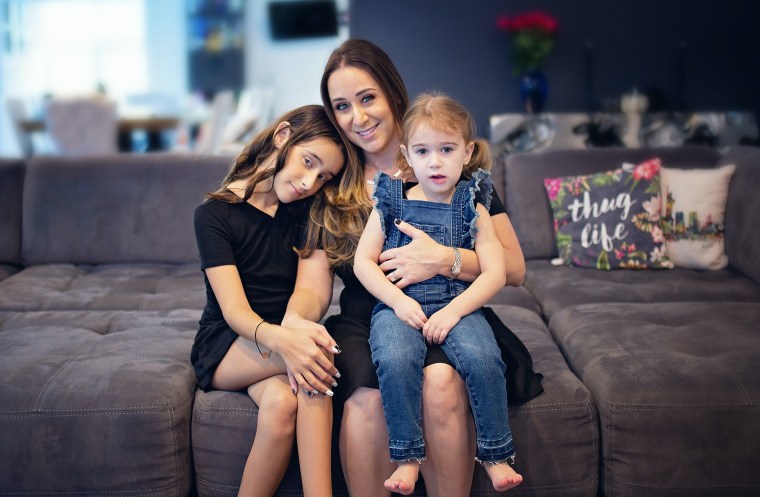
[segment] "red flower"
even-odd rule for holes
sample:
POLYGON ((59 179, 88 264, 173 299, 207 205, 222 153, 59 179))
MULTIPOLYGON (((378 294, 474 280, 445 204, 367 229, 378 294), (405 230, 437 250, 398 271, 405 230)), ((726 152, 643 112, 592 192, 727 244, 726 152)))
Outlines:
POLYGON ((654 158, 646 161, 640 164, 635 167, 632 173, 633 176, 636 181, 643 179, 650 180, 659 172, 661 165, 659 158, 654 158))
POLYGON ((522 74, 540 67, 544 60, 553 50, 554 38, 558 28, 558 24, 555 18, 541 11, 532 11, 510 17, 506 15, 500 15, 496 20, 497 28, 512 35, 514 44, 514 74, 522 74))

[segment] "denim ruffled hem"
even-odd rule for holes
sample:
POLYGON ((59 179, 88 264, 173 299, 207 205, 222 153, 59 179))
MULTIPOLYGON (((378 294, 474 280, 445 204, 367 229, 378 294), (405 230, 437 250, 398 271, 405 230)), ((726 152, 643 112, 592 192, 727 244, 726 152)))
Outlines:
POLYGON ((466 231, 463 235, 463 242, 462 247, 470 249, 474 247, 477 231, 477 223, 478 215, 475 204, 480 203, 488 210, 492 199, 493 189, 493 184, 490 172, 484 170, 480 168, 473 173, 471 178, 467 184, 469 196, 465 205, 463 214, 466 231))
POLYGON ((372 198, 375 202, 374 209, 380 214, 381 227, 383 235, 388 237, 388 231, 397 215, 395 212, 391 192, 391 183, 393 178, 379 171, 375 176, 373 182, 373 187, 372 198))

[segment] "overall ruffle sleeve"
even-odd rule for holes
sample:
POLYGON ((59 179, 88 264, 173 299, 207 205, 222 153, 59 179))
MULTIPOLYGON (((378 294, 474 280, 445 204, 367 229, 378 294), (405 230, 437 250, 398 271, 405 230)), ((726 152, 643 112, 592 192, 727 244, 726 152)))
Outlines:
POLYGON ((467 195, 463 208, 463 215, 465 227, 465 231, 463 235, 463 248, 473 248, 476 239, 478 214, 476 208, 477 203, 482 204, 486 209, 490 208, 493 190, 493 184, 490 172, 484 170, 479 168, 466 183, 467 195))
POLYGON ((375 202, 375 208, 380 215, 381 226, 383 234, 387 237, 388 231, 393 225, 394 219, 398 217, 392 198, 392 182, 395 181, 401 182, 401 180, 395 180, 386 174, 379 172, 375 176, 372 197, 375 202))

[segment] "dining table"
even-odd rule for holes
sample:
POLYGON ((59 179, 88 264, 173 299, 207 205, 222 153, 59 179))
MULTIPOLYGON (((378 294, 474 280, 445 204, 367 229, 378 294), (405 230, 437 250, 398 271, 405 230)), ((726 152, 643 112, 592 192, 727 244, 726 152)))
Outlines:
MULTIPOLYGON (((117 120, 118 138, 119 151, 129 152, 134 150, 133 131, 145 131, 147 138, 146 151, 154 151, 166 149, 165 142, 162 136, 164 132, 177 129, 183 119, 178 116, 119 116, 117 120)), ((18 121, 19 127, 28 134, 46 132, 46 124, 44 118, 28 118, 18 121)))

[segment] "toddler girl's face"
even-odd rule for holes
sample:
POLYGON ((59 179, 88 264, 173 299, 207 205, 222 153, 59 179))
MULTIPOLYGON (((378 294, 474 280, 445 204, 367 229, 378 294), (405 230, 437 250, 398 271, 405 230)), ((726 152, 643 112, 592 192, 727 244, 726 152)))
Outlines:
POLYGON ((343 154, 339 146, 329 139, 323 138, 317 138, 307 142, 303 142, 293 146, 290 150, 284 167, 274 177, 274 190, 280 202, 287 203, 297 200, 306 198, 314 194, 327 182, 340 173, 344 164, 343 154))
POLYGON ((408 134, 409 142, 401 146, 402 150, 428 200, 438 202, 448 202, 461 176, 464 163, 470 159, 474 148, 474 142, 466 142, 460 133, 449 133, 438 130, 424 123, 419 125, 408 134))

